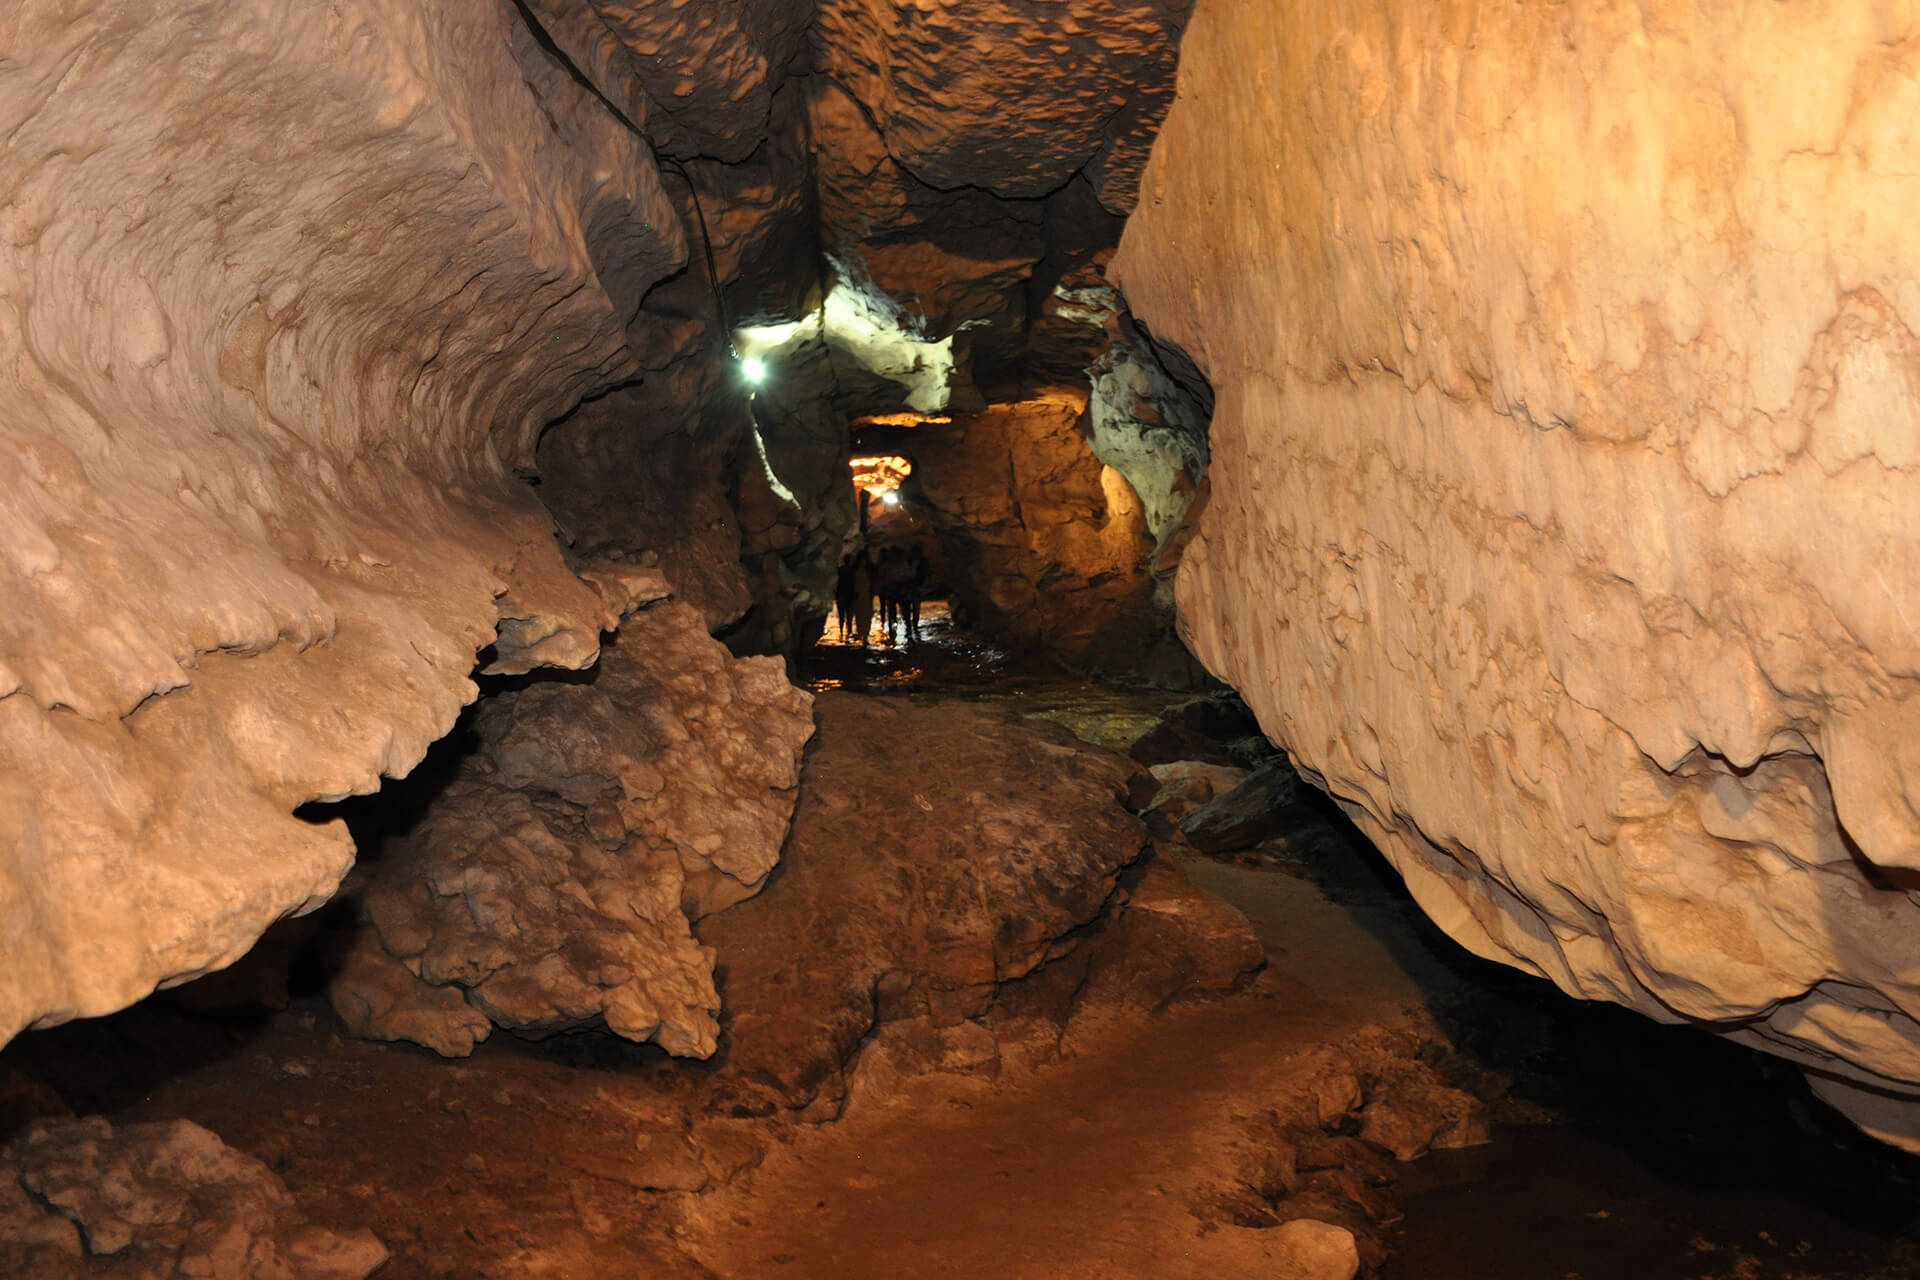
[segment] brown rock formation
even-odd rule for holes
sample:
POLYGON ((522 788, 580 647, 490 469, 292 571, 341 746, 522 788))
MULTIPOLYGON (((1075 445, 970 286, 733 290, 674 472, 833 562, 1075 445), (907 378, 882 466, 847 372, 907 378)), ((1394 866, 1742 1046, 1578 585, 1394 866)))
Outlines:
POLYGON ((609 0, 448 3, 64 5, 28 0, 6 14, 0 77, 0 396, 10 468, 0 479, 0 809, 0 940, 11 963, 0 985, 0 1041, 22 1026, 100 1012, 236 958, 268 922, 329 895, 352 856, 344 830, 293 819, 301 803, 367 792, 411 767, 472 697, 475 653, 496 673, 585 664, 628 603, 617 574, 585 585, 564 564, 549 516, 517 480, 539 471, 563 537, 584 558, 664 566, 712 626, 729 625, 770 594, 794 613, 746 629, 746 643, 784 644, 803 633, 846 516, 804 475, 797 507, 743 533, 730 501, 764 455, 782 459, 838 429, 829 413, 789 439, 756 437, 722 322, 798 321, 824 296, 816 186, 836 253, 875 260, 943 337, 962 321, 994 319, 993 362, 1017 374, 1022 341, 1056 283, 1109 248, 1169 89, 1184 0, 1134 0, 1085 16, 1022 0, 990 6, 739 0, 701 7, 609 0))
POLYGON ((676 1055, 707 1056, 716 1046, 713 952, 693 939, 687 922, 757 892, 777 861, 795 801, 800 752, 813 730, 809 695, 788 685, 777 659, 729 657, 690 605, 675 603, 648 608, 629 619, 587 680, 540 681, 487 699, 472 725, 480 743, 414 830, 380 860, 361 895, 367 924, 329 995, 350 1030, 365 1037, 414 1040, 449 1056, 464 1056, 497 1025, 533 1036, 599 1023, 632 1040, 654 1040, 676 1055))
POLYGON ((700 939, 718 953, 728 1023, 722 1075, 735 1102, 751 1109, 785 1107, 824 1119, 838 1114, 848 1095, 847 1070, 857 1054, 871 1093, 888 1077, 915 1070, 997 1070, 1002 1038, 1033 1030, 1057 1038, 1067 1019, 1090 1005, 1159 1007, 1178 996, 1227 988, 1265 960, 1247 919, 1150 854, 1146 827, 1122 806, 1136 765, 1043 721, 1024 720, 1004 709, 956 704, 918 707, 887 699, 829 692, 817 701, 821 726, 778 879, 766 893, 697 922, 700 939))
POLYGON ((10 1274, 43 1278, 256 1277, 278 1280, 361 1280, 388 1261, 388 1252, 369 1230, 336 1233, 309 1222, 279 1177, 259 1161, 227 1146, 206 1129, 185 1120, 115 1127, 98 1118, 38 1122, 0 1151, 0 1262, 10 1274))
POLYGON ((916 510, 924 509, 940 535, 958 617, 1014 644, 1040 649, 1078 668, 1143 671, 1159 660, 1158 652, 1178 648, 1165 615, 1155 606, 1155 584, 1146 567, 1151 547, 1138 497, 1119 474, 1096 459, 1080 429, 1085 397, 1063 393, 988 408, 985 412, 912 428, 886 440, 915 464, 908 488, 916 510))
POLYGON ((1181 85, 1114 270, 1134 309, 1197 357, 1217 388, 1211 498, 1178 580, 1189 639, 1387 852, 1434 918, 1471 948, 1549 977, 1570 992, 1720 1029, 1801 1063, 1836 1102, 1886 1137, 1920 1140, 1919 740, 1910 733, 1920 660, 1908 599, 1920 577, 1914 372, 1916 246, 1905 215, 1920 154, 1910 116, 1915 33, 1880 7, 1652 10, 1593 1, 1553 6, 1436 6, 1399 0, 1271 6, 1201 0, 1184 44, 1181 85))

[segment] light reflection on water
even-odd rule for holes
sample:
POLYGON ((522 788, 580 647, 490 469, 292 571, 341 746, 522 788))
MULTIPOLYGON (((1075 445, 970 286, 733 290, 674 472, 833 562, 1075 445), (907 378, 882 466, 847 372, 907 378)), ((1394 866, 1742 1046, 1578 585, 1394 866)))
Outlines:
POLYGON ((827 634, 803 660, 802 685, 815 693, 838 691, 902 696, 917 702, 960 701, 1005 704, 1025 716, 1059 723, 1094 744, 1122 752, 1156 723, 1165 707, 1192 694, 1106 685, 1074 676, 1036 658, 1019 656, 954 626, 943 603, 929 601, 923 610, 922 639, 880 643, 883 631, 876 623, 867 646, 842 642, 830 623, 827 634))

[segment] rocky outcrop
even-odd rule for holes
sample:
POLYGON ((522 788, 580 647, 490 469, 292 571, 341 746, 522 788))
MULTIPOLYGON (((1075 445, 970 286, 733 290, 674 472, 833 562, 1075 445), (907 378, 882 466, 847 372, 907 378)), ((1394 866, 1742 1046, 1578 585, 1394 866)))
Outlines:
MULTIPOLYGON (((1131 0, 1090 10, 1026 0, 910 4, 895 0, 823 0, 814 37, 816 67, 808 111, 817 154, 821 243, 859 275, 905 303, 929 336, 949 335, 963 324, 981 326, 963 339, 976 377, 986 387, 1030 364, 1046 366, 1047 326, 1038 322, 1060 282, 1113 246, 1120 216, 1131 210, 1149 145, 1170 100, 1174 65, 1190 0, 1131 0)), ((1081 362, 1068 364, 1072 383, 1079 383, 1081 362)))
POLYGON ((379 860, 360 896, 366 923, 329 995, 350 1032, 372 1038, 413 1040, 446 1055, 464 1056, 497 1025, 532 1037, 599 1023, 630 1040, 653 1040, 675 1055, 707 1056, 717 1033, 712 951, 693 938, 688 922, 758 892, 777 861, 794 804, 800 753, 813 728, 808 695, 790 686, 777 659, 731 659, 691 605, 669 602, 633 615, 587 680, 537 680, 487 699, 472 722, 478 744, 414 828, 379 860))
POLYGON ((1122 474, 1142 500, 1147 528, 1159 551, 1171 548, 1195 499, 1208 462, 1207 433, 1212 411, 1211 390, 1180 354, 1158 347, 1123 316, 1113 317, 1111 343, 1090 368, 1089 440, 1096 457, 1122 474))
POLYGON ((1920 682, 1920 643, 1906 602, 1920 576, 1913 377, 1916 243, 1905 217, 1920 145, 1905 127, 1915 62, 1909 23, 1877 8, 1650 11, 1607 4, 1442 8, 1401 0, 1288 6, 1201 0, 1183 46, 1182 83, 1113 271, 1135 312, 1194 356, 1216 388, 1210 498, 1178 578, 1187 637, 1394 861, 1429 914, 1470 948, 1551 978, 1569 992, 1719 1029, 1800 1063, 1831 1099, 1885 1137, 1920 1142, 1920 741, 1907 731, 1920 682))
POLYGON ((998 371, 1018 373, 1021 345, 1054 287, 1111 247, 1169 88, 1185 0, 1137 0, 1090 18, 1022 0, 992 7, 741 0, 700 8, 627 0, 398 4, 69 7, 32 0, 9 14, 0 106, 9 159, 0 181, 0 433, 15 464, 0 481, 0 808, 0 938, 12 963, 0 987, 0 1040, 23 1026, 96 1013, 235 959, 268 923, 330 894, 353 852, 342 827, 292 818, 301 804, 368 792, 412 767, 473 696, 474 654, 494 673, 586 665, 629 602, 570 573, 532 479, 575 558, 665 567, 711 627, 734 627, 741 646, 792 644, 818 622, 821 580, 848 512, 786 458, 838 429, 832 411, 791 435, 751 417, 730 325, 800 321, 826 297, 823 243, 920 306, 937 340, 965 321, 993 320, 998 371))
POLYGON ((1003 709, 955 704, 923 707, 843 693, 819 698, 820 738, 812 752, 779 879, 765 894, 699 921, 698 936, 720 956, 727 1036, 722 1068, 733 1105, 752 1110, 792 1108, 811 1118, 831 1118, 845 1105, 856 1054, 870 1095, 884 1091, 877 1081, 920 1070, 998 1070, 1002 1040, 1058 1036, 1067 1019, 1091 1005, 1158 1007, 1179 996, 1226 988, 1265 959, 1246 919, 1150 855, 1146 827, 1122 806, 1136 766, 1045 722, 1026 721, 1003 709))
POLYGON ((0 798, 0 934, 9 963, 0 985, 0 1039, 24 1025, 101 1012, 238 956, 269 921, 325 898, 352 858, 344 830, 293 818, 300 803, 368 791, 412 766, 476 691, 468 675, 483 648, 498 672, 585 664, 628 602, 582 583, 563 566, 545 514, 514 479, 543 424, 632 369, 623 325, 641 291, 679 265, 686 248, 645 147, 541 50, 511 6, 349 0, 330 6, 13 6, 0 76, 0 123, 10 154, 0 181, 0 428, 11 463, 0 478, 0 798))
POLYGON ((278 1280, 361 1280, 388 1261, 388 1252, 369 1230, 338 1233, 309 1222, 280 1178, 263 1163, 224 1145, 216 1135, 186 1120, 115 1127, 99 1118, 38 1122, 0 1151, 0 1264, 8 1274, 57 1277, 256 1278, 278 1280))
POLYGON ((1066 393, 989 407, 985 412, 922 425, 887 438, 886 445, 910 458, 914 468, 904 491, 910 504, 938 529, 957 617, 1012 645, 1040 649, 1074 667, 1136 673, 1162 668, 1177 678, 1186 664, 1168 616, 1155 608, 1155 584, 1146 567, 1151 550, 1138 497, 1121 476, 1095 458, 1079 428, 1086 399, 1066 393))

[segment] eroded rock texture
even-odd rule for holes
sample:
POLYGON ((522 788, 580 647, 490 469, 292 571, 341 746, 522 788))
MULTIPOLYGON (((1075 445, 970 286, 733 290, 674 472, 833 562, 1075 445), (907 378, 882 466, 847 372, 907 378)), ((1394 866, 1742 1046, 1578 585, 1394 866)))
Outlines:
POLYGON ((876 429, 861 436, 863 444, 899 450, 910 458, 909 502, 938 529, 958 618, 1006 641, 1044 651, 1075 667, 1132 673, 1156 669, 1176 679, 1187 665, 1166 613, 1156 607, 1156 583, 1147 568, 1152 549, 1138 496, 1117 471, 1100 463, 1080 430, 1086 397, 1062 392, 891 433, 876 429))
MULTIPOLYGON (((983 322, 979 362, 1010 378, 1026 368, 1023 341, 1057 321, 1056 282, 1083 279, 1112 243, 1169 88, 1183 0, 1136 0, 1083 13, 1017 0, 989 7, 743 0, 700 6, 606 0, 189 5, 26 1, 0 17, 0 132, 7 140, 0 209, 0 434, 13 465, 0 480, 0 940, 11 963, 0 989, 0 1040, 25 1025, 103 1011, 236 958, 267 923, 331 893, 352 853, 343 829, 292 819, 301 803, 365 792, 410 768, 470 698, 476 651, 498 672, 591 664, 599 636, 628 606, 616 572, 589 586, 567 570, 548 514, 518 480, 533 478, 573 557, 665 569, 708 623, 750 648, 804 640, 848 514, 843 494, 824 498, 826 469, 769 469, 839 431, 833 413, 753 422, 729 327, 803 320, 829 295, 818 205, 853 278, 882 274, 941 339, 962 322, 983 322)), ((1078 330, 1046 367, 1077 369, 1078 330)))
POLYGON ((809 695, 789 685, 777 658, 733 658, 708 633, 695 607, 675 601, 631 616, 588 677, 537 680, 488 698, 473 719, 478 744, 417 826, 379 860, 361 897, 366 924, 329 995, 350 1031, 372 1038, 413 1040, 450 1056, 464 1056, 497 1025, 532 1037, 598 1023, 631 1040, 653 1040, 675 1055, 706 1056, 714 1051, 719 1001, 713 985, 713 951, 691 936, 689 921, 755 894, 777 862, 794 805, 801 749, 813 731, 809 695))
POLYGON ((0 1261, 10 1274, 81 1280, 85 1277, 169 1280, 190 1277, 244 1280, 361 1280, 388 1261, 388 1251, 370 1231, 336 1232, 309 1222, 280 1178, 261 1162, 229 1147, 208 1130, 185 1120, 120 1127, 97 1118, 37 1122, 0 1151, 0 1261))
POLYGON ((922 1070, 996 1071, 1004 1047, 1058 1038, 1069 1017, 1121 1006, 1156 1008, 1179 996, 1227 988, 1265 960, 1247 919, 1151 854, 1146 827, 1123 807, 1137 766, 1046 722, 1025 720, 1004 709, 970 705, 913 706, 897 700, 828 692, 819 698, 820 739, 812 751, 778 882, 765 894, 699 921, 698 934, 719 953, 728 1015, 722 1079, 743 1109, 793 1108, 816 1120, 833 1117, 846 1102, 856 1054, 869 1096, 885 1093, 885 1080, 922 1070))
POLYGON ((233 960, 269 921, 328 895, 352 856, 344 830, 292 818, 299 803, 367 791, 411 766, 470 698, 475 651, 494 645, 497 671, 586 664, 626 604, 566 572, 543 512, 509 474, 529 465, 540 426, 633 367, 622 328, 642 290, 677 267, 686 249, 645 147, 539 49, 511 6, 348 0, 334 5, 74 6, 30 0, 0 18, 0 133, 8 139, 0 190, 0 430, 9 463, 0 475, 0 849, 0 1040, 26 1024, 112 1010, 154 987, 233 960))
POLYGON ((1148 146, 1171 97, 1172 75, 1190 0, 1125 0, 1088 6, 1009 0, 984 3, 824 0, 813 40, 818 75, 810 87, 809 114, 816 145, 821 243, 856 275, 904 301, 932 336, 946 335, 968 321, 984 327, 963 340, 983 386, 1047 364, 1030 343, 1057 286, 1113 245, 1120 217, 1131 209, 1148 146))
POLYGON ((1211 497, 1178 581, 1190 641, 1390 855, 1427 911, 1469 947, 1550 977, 1568 991, 1718 1028, 1799 1062, 1837 1103, 1888 1137, 1920 1139, 1920 878, 1920 741, 1911 732, 1920 656, 1910 599, 1920 579, 1920 435, 1914 370, 1920 247, 1913 237, 1915 30, 1898 6, 1653 8, 1588 0, 1555 6, 1200 2, 1184 45, 1181 95, 1161 136, 1115 271, 1135 311, 1195 355, 1217 390, 1211 497))

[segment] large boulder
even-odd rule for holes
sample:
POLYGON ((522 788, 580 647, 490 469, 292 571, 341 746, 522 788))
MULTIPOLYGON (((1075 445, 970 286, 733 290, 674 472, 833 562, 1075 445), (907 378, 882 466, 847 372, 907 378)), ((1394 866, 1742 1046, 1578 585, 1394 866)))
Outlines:
POLYGON ((259 1161, 227 1146, 209 1131, 186 1120, 116 1127, 97 1117, 82 1120, 37 1122, 0 1150, 0 1266, 9 1274, 52 1280, 168 1280, 204 1277, 221 1280, 361 1280, 388 1261, 388 1251, 367 1229, 341 1233, 309 1222, 280 1178, 259 1161))
POLYGON ((688 921, 758 892, 776 863, 795 801, 800 754, 813 729, 809 695, 790 686, 775 658, 734 659, 708 635, 695 608, 675 601, 638 612, 607 645, 590 680, 538 681, 487 700, 473 724, 479 744, 419 822, 379 859, 359 896, 365 923, 329 993, 349 1031, 372 1038, 409 1040, 461 1057, 497 1025, 532 1037, 594 1024, 682 1055, 707 1056, 716 1045, 713 951, 693 938, 688 921))
POLYGON ((926 706, 831 692, 817 700, 820 727, 779 874, 764 894, 698 922, 698 936, 718 954, 726 1036, 723 1070, 753 1106, 793 1107, 815 1117, 836 1115, 847 1097, 849 1064, 878 1048, 889 1069, 993 1069, 1003 1039, 1045 1004, 1055 1035, 1080 1002, 1156 1008, 1179 996, 1228 987, 1265 958, 1244 917, 1150 856, 1146 827, 1123 806, 1135 766, 1046 722, 1023 720, 1005 709, 961 704, 926 706))

